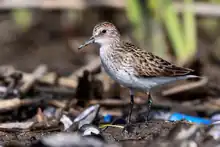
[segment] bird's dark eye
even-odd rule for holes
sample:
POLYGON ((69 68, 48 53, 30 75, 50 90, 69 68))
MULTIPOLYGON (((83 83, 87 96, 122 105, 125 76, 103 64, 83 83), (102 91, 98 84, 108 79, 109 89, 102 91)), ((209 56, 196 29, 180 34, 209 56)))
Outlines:
POLYGON ((106 33, 106 30, 102 30, 102 33, 106 33))

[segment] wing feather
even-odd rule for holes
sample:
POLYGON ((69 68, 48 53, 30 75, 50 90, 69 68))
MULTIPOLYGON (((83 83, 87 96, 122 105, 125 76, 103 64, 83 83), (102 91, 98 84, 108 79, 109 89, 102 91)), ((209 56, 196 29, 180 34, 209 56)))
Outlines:
POLYGON ((130 43, 126 42, 125 41, 124 46, 125 50, 127 51, 127 55, 129 55, 132 60, 132 63, 131 63, 133 67, 135 72, 134 74, 137 76, 142 77, 146 76, 146 77, 165 76, 180 76, 189 74, 194 71, 191 69, 180 67, 177 66, 151 53, 144 51, 130 43))

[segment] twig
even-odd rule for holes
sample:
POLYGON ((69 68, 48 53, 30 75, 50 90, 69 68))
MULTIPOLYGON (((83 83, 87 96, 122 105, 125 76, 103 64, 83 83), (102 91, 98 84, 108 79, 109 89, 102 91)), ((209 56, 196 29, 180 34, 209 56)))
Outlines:
POLYGON ((191 111, 196 112, 194 111, 207 112, 213 112, 219 110, 219 107, 218 106, 214 106, 213 104, 208 103, 197 105, 187 105, 181 104, 178 102, 172 102, 168 100, 154 99, 153 102, 154 105, 163 107, 168 108, 172 108, 172 111, 176 111, 183 110, 191 111))
POLYGON ((28 79, 30 80, 28 81, 21 86, 20 88, 20 92, 23 94, 24 94, 30 90, 30 89, 37 80, 38 79, 44 75, 47 71, 47 67, 44 65, 40 65, 33 73, 33 74, 32 78, 28 79))
POLYGON ((18 98, 13 98, 15 99, 1 100, 0 101, 0 111, 5 110, 10 110, 16 108, 21 105, 21 100, 18 98))
POLYGON ((0 112, 9 111, 9 110, 13 110, 22 106, 28 106, 34 104, 36 105, 42 103, 47 103, 47 104, 55 106, 61 108, 65 108, 66 106, 66 102, 65 104, 57 100, 46 99, 44 98, 28 98, 24 99, 15 98, 11 99, 0 99, 0 112))
POLYGON ((0 112, 4 111, 13 110, 22 106, 34 104, 38 103, 42 101, 48 101, 43 98, 26 99, 14 98, 12 99, 0 100, 0 112))
POLYGON ((218 99, 213 99, 209 101, 210 103, 211 104, 217 106, 219 109, 220 107, 220 100, 218 99))
POLYGON ((26 121, 28 122, 19 122, 5 123, 1 123, 0 126, 1 130, 4 129, 14 129, 12 128, 21 129, 28 129, 35 123, 31 121, 26 121))
MULTIPOLYGON (((0 66, 0 76, 7 77, 11 75, 16 72, 21 73, 22 73, 22 81, 26 83, 28 81, 29 81, 33 78, 33 74, 29 73, 26 73, 22 71, 16 70, 14 67, 10 66, 0 66)), ((51 73, 47 73, 43 76, 36 80, 42 83, 53 85, 54 85, 57 79, 57 74, 54 72, 49 72, 51 73)), ((60 77, 57 82, 58 82, 58 85, 66 87, 75 88, 76 88, 77 85, 77 81, 74 80, 70 78, 66 77, 60 77)))
POLYGON ((57 74, 54 72, 50 72, 52 73, 48 73, 43 76, 40 78, 39 77, 39 82, 43 82, 46 81, 48 85, 49 84, 54 85, 57 79, 57 74))
MULTIPOLYGON (((66 77, 60 77, 57 82, 58 82, 57 84, 61 86, 73 88, 76 88, 77 84, 77 81, 74 80, 70 78, 66 77)), ((47 84, 54 85, 56 81, 57 77, 56 73, 50 72, 52 73, 48 73, 43 76, 37 80, 39 81, 39 82, 47 84)), ((22 72, 23 76, 23 80, 24 82, 28 81, 32 78, 32 74, 22 72)))
POLYGON ((185 91, 193 90, 193 89, 201 87, 208 83, 208 79, 205 77, 201 78, 199 81, 193 82, 195 81, 188 83, 183 84, 185 85, 179 85, 171 88, 167 90, 164 90, 162 93, 163 96, 166 96, 178 93, 185 91))
POLYGON ((57 87, 51 87, 53 88, 49 87, 36 86, 34 89, 35 89, 35 91, 41 92, 54 94, 58 94, 64 96, 64 95, 67 96, 74 96, 75 94, 75 90, 73 89, 65 89, 57 87))
MULTIPOLYGON (((92 105, 97 104, 99 104, 103 106, 111 106, 118 107, 123 106, 131 104, 130 103, 129 99, 123 100, 119 100, 108 98, 109 99, 101 100, 90 100, 88 103, 92 105)), ((137 104, 145 104, 146 102, 147 101, 143 101, 142 99, 142 101, 137 98, 139 97, 137 97, 134 99, 136 105, 137 104)))
POLYGON ((59 108, 66 108, 66 102, 62 102, 58 100, 51 100, 47 102, 49 104, 59 108))

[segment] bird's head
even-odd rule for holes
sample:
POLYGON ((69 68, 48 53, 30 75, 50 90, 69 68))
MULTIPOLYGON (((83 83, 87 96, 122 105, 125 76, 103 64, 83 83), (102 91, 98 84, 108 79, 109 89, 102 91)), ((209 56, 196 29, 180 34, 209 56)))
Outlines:
POLYGON ((120 35, 117 29, 112 23, 108 22, 102 22, 104 23, 100 23, 96 25, 93 29, 93 34, 91 38, 78 48, 79 49, 80 49, 90 44, 95 43, 99 44, 101 46, 109 45, 120 40, 120 35))

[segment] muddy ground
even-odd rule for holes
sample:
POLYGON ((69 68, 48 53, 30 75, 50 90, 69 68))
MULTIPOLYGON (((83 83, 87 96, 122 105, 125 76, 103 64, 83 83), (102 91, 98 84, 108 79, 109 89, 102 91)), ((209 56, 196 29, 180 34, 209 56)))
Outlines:
MULTIPOLYGON (((149 145, 154 143, 154 140, 158 139, 162 141, 164 139, 165 141, 168 135, 173 135, 173 134, 169 132, 179 125, 180 126, 188 127, 191 125, 190 124, 183 122, 173 122, 155 121, 151 121, 147 123, 149 124, 142 124, 144 123, 136 124, 135 123, 134 128, 133 132, 128 134, 121 129, 116 128, 112 128, 110 127, 103 132, 103 134, 106 139, 109 143, 113 143, 117 142, 122 144, 124 146, 135 146, 139 147, 149 145)), ((50 129, 52 130, 47 130, 24 132, 26 131, 20 132, 0 132, 1 141, 7 144, 14 144, 25 145, 29 145, 37 140, 41 138, 45 135, 56 133, 60 131, 59 129, 55 130, 54 128, 54 130, 50 129)))

